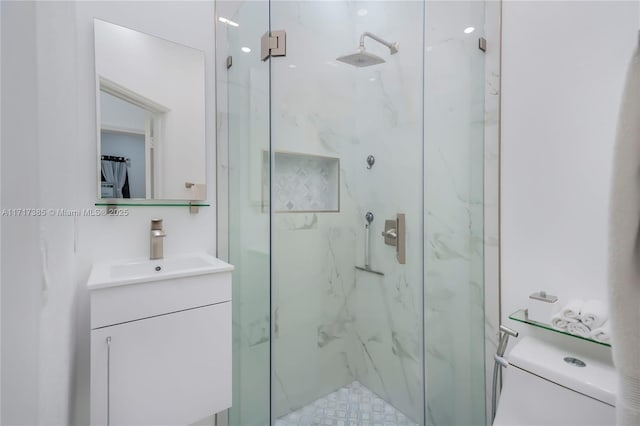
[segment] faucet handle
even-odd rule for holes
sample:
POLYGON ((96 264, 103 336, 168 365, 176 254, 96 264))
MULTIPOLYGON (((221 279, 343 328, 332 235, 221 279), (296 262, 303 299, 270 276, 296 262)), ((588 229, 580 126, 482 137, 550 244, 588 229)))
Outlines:
POLYGON ((157 219, 157 218, 151 220, 151 230, 162 230, 163 226, 163 219, 157 219))

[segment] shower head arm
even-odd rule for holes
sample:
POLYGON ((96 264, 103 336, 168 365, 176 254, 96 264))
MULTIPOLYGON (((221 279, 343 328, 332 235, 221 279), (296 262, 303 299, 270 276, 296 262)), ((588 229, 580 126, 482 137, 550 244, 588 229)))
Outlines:
POLYGON ((393 43, 388 42, 369 32, 365 32, 361 35, 360 40, 360 48, 364 49, 364 41, 365 37, 368 37, 384 45, 390 49, 390 53, 393 54, 397 53, 399 49, 399 45, 397 42, 393 43))

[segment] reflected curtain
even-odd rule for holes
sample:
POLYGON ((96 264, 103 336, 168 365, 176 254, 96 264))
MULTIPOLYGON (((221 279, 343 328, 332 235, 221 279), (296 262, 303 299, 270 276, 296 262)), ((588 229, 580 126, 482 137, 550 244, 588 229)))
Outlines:
POLYGON ((126 162, 111 162, 113 167, 115 181, 116 195, 117 198, 123 198, 123 189, 127 176, 127 166, 126 162))
POLYGON ((128 164, 126 158, 103 156, 101 162, 102 180, 113 185, 115 192, 115 198, 130 198, 130 195, 128 179, 128 164))
POLYGON ((101 163, 102 176, 103 176, 105 182, 112 184, 116 187, 114 169, 112 165, 113 162, 108 160, 102 160, 101 163))

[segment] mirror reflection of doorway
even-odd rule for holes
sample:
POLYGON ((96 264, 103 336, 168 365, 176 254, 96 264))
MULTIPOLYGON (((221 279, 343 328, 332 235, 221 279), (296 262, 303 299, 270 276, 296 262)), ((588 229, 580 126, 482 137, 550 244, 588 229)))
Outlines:
POLYGON ((114 90, 100 90, 100 116, 101 120, 100 139, 101 171, 101 198, 138 198, 143 199, 152 197, 154 191, 153 178, 153 165, 155 145, 153 138, 153 124, 156 113, 135 102, 131 102, 124 96, 120 97, 114 90))

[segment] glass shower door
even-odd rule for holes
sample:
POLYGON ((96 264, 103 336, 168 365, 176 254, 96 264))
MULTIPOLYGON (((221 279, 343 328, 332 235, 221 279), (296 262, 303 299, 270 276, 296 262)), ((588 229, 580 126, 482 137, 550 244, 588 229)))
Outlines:
MULTIPOLYGON (((234 375, 233 404, 228 423, 237 426, 259 426, 350 421, 425 425, 485 423, 483 264, 483 168, 484 58, 477 45, 484 23, 484 2, 412 1, 299 1, 217 2, 217 51, 231 57, 217 94, 226 93, 229 170, 229 261, 235 265, 233 288, 234 375), (261 61, 260 37, 270 29, 287 31, 286 56, 261 61), (398 218, 405 218, 404 261, 397 254, 398 218), (369 56, 344 59, 357 51, 363 34, 368 32, 362 41, 369 56), (374 65, 358 67, 358 58, 374 65)), ((226 129, 218 128, 220 141, 226 129)))
MULTIPOLYGON (((425 177, 425 258, 425 349, 427 412, 427 425, 481 425, 486 423, 484 334, 485 330, 484 303, 483 167, 484 163, 484 76, 485 54, 479 47, 479 39, 484 37, 484 2, 470 1, 430 1, 426 3, 425 60, 425 143, 424 157, 425 177)), ((488 40, 490 47, 495 49, 500 40, 488 40)))
MULTIPOLYGON (((221 2, 216 3, 218 68, 218 97, 226 96, 226 125, 220 125, 217 132, 220 141, 228 131, 229 260, 235 267, 233 274, 233 399, 228 422, 233 426, 264 426, 270 423, 270 219, 268 205, 264 204, 264 193, 269 187, 269 163, 264 161, 269 152, 269 65, 260 59, 260 37, 268 28, 269 2, 221 2)), ((218 119, 223 122, 224 116, 218 119)))
POLYGON ((272 339, 271 416, 276 425, 297 424, 298 420, 336 424, 345 420, 376 423, 424 424, 423 338, 423 236, 422 102, 423 42, 417 35, 423 33, 423 2, 361 2, 279 1, 270 3, 270 29, 287 31, 286 57, 271 57, 271 192, 272 339), (360 68, 336 59, 356 52, 364 31, 401 46, 393 56, 389 48, 367 36, 364 41, 367 52, 377 55, 386 62, 360 68), (387 242, 403 241, 405 257, 400 263, 395 246, 384 244, 385 220, 394 221, 387 228, 387 242), (394 222, 400 217, 405 219, 404 235, 391 236, 402 232, 394 222), (372 221, 367 229, 366 213, 372 213, 372 221))

